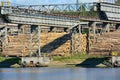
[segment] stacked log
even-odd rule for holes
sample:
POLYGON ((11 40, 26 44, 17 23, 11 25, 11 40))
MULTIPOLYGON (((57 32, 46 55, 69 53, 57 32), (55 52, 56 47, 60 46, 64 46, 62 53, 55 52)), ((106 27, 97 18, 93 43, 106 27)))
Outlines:
POLYGON ((80 34, 82 35, 77 34, 76 33, 74 37, 75 45, 75 52, 79 52, 78 51, 82 52, 86 52, 87 42, 86 36, 88 35, 84 34, 80 34))
MULTIPOLYGON (((42 53, 51 53, 51 55, 59 55, 63 56, 64 54, 64 56, 69 55, 69 54, 71 51, 71 38, 70 33, 63 32, 59 33, 61 32, 42 32, 40 36, 40 45, 42 53)), ((11 53, 9 50, 13 51, 13 53, 14 55, 14 53, 18 53, 22 55, 23 56, 29 55, 30 53, 30 34, 19 34, 16 36, 8 36, 8 45, 4 50, 3 54, 5 53, 9 54, 9 53, 12 54, 12 51, 11 53)), ((78 46, 79 48, 78 43, 79 39, 77 39, 80 38, 80 47, 82 52, 85 52, 86 50, 87 41, 86 40, 86 34, 84 34, 82 35, 81 33, 80 37, 78 37, 78 34, 77 34, 74 36, 75 40, 75 46, 76 52, 79 51, 78 48, 79 50, 78 46)), ((35 44, 35 40, 34 39, 32 45, 36 44, 35 45, 34 47, 33 45, 33 52, 38 50, 38 43, 35 44)), ((37 34, 36 36, 36 41, 37 39, 37 34)))
POLYGON ((101 37, 98 37, 97 41, 94 45, 93 43, 90 51, 90 54, 104 55, 109 55, 110 53, 111 47, 112 45, 112 51, 115 52, 119 53, 120 55, 120 37, 119 39, 120 35, 120 33, 119 35, 120 30, 117 30, 117 31, 106 33, 102 35, 99 36, 101 37))

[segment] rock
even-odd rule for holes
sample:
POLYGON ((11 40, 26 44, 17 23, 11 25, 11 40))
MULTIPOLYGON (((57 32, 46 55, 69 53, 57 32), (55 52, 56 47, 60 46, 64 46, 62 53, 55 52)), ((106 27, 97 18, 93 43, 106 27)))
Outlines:
POLYGON ((22 66, 18 64, 14 64, 9 67, 14 68, 20 68, 22 66))

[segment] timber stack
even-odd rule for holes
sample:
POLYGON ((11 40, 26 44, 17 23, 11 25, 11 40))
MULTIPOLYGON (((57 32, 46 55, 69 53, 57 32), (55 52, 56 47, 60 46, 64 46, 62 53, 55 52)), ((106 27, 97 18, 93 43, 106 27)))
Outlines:
POLYGON ((114 52, 116 52, 120 54, 120 37, 119 39, 120 35, 119 32, 120 34, 120 28, 119 30, 107 33, 105 33, 99 36, 96 41, 94 45, 93 43, 90 50, 90 54, 99 55, 110 55, 111 51, 114 52))
MULTIPOLYGON (((66 32, 42 32, 40 36, 41 40, 40 41, 41 52, 44 53, 51 53, 51 55, 55 55, 66 56, 70 54, 71 50, 71 37, 70 33, 66 32)), ((19 34, 17 35, 9 35, 7 36, 8 40, 8 43, 3 49, 2 55, 9 56, 28 56, 30 53, 30 34, 19 34)), ((80 43, 81 51, 84 52, 86 51, 87 42, 86 38, 86 34, 81 34, 80 37, 80 41, 82 41, 80 43)), ((37 51, 38 49, 38 45, 35 45, 33 49, 33 51, 37 51)), ((79 39, 77 41, 76 39, 75 45, 76 49, 78 46, 78 42, 77 42, 79 39)), ((78 38, 78 34, 77 33, 74 37, 74 38, 78 38)), ((35 44, 35 42, 32 43, 35 44)), ((77 49, 76 50, 77 52, 77 49)))

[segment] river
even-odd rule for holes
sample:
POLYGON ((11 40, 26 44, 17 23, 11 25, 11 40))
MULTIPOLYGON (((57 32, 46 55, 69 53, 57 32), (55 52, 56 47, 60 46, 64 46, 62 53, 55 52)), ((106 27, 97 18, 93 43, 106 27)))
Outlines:
POLYGON ((0 80, 120 80, 120 68, 51 68, 48 67, 44 68, 0 68, 0 80))

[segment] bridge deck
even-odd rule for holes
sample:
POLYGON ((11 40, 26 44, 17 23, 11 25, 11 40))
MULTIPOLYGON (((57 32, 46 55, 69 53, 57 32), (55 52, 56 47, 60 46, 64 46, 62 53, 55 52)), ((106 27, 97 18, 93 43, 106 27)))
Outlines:
MULTIPOLYGON (((104 15, 103 17, 102 15, 102 20, 98 19, 89 18, 91 19, 85 17, 81 18, 83 17, 75 17, 59 15, 55 15, 51 13, 46 12, 46 13, 43 12, 39 10, 36 9, 38 8, 33 9, 30 7, 35 7, 37 6, 33 6, 29 7, 30 9, 23 7, 24 8, 20 7, 13 7, 7 6, 1 7, 1 15, 5 16, 3 18, 7 21, 11 23, 23 24, 38 25, 49 26, 64 27, 71 27, 80 23, 80 21, 91 22, 89 21, 96 22, 102 22, 111 23, 120 24, 119 20, 117 16, 119 16, 119 9, 120 6, 115 6, 117 5, 114 6, 113 4, 103 3, 97 4, 96 2, 97 7, 99 5, 98 9, 99 8, 100 8, 100 12, 99 12, 101 15, 98 15, 101 17, 102 14, 101 12, 105 12, 104 13, 106 16, 107 17, 106 19, 104 15), (115 8, 117 7, 117 9, 118 11, 116 12, 115 8), (113 11, 108 11, 107 8, 110 8, 108 9, 113 11)), ((74 13, 73 15, 75 16, 74 13)))

